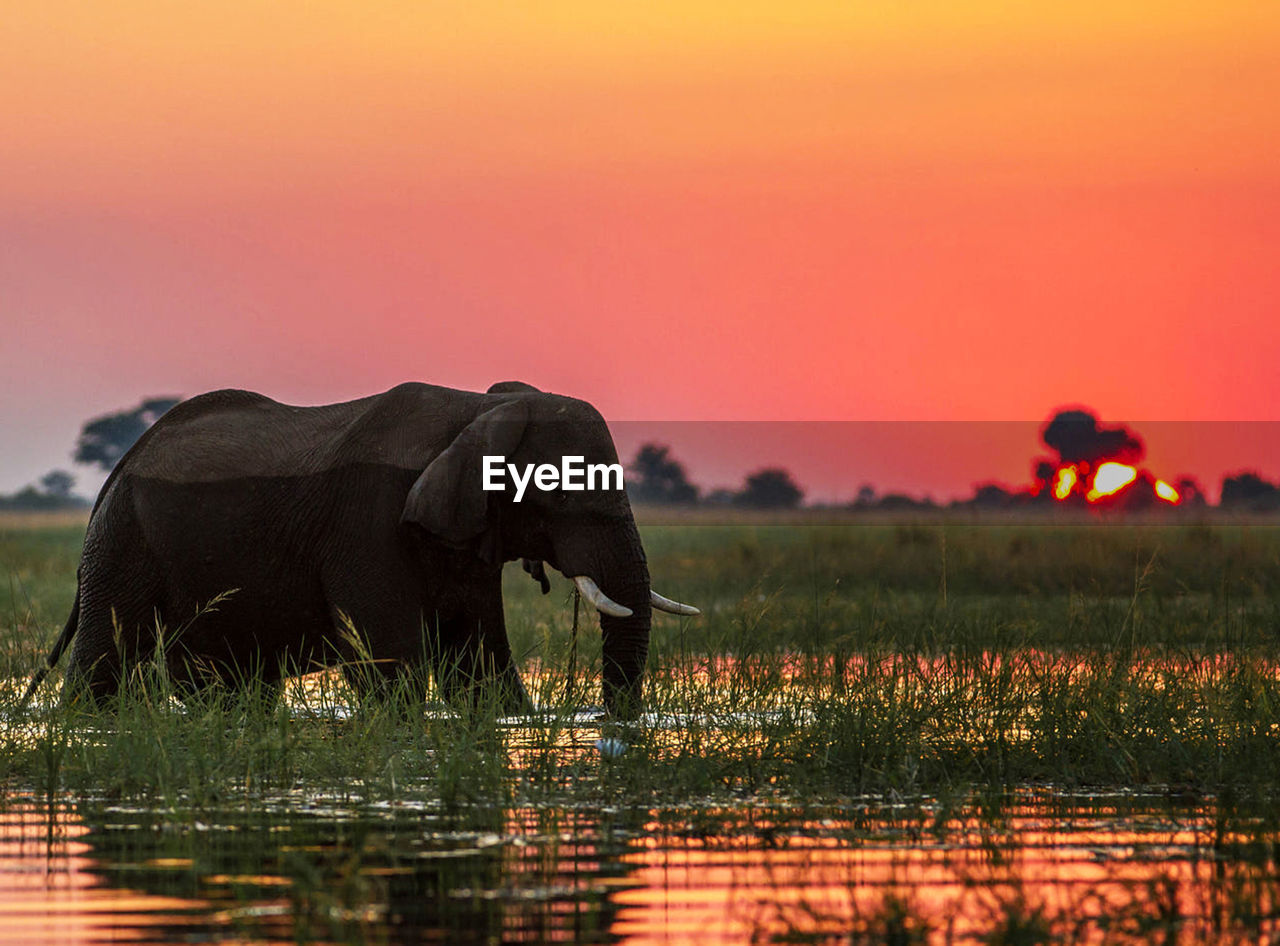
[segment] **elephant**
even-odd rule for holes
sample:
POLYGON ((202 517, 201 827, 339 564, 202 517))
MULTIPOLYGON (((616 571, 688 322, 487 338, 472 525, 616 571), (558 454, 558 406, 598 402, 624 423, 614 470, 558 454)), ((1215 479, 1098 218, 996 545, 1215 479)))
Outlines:
POLYGON ((68 622, 26 692, 33 693, 70 644, 63 699, 109 702, 142 662, 161 659, 179 694, 258 681, 271 692, 289 674, 337 664, 363 693, 401 681, 424 688, 428 671, 451 702, 495 691, 505 712, 526 712, 533 708, 514 661, 504 622, 501 577, 504 562, 519 559, 547 591, 544 561, 571 579, 598 612, 603 639, 602 701, 608 715, 631 718, 639 711, 653 609, 694 616, 698 610, 653 592, 641 539, 624 489, 528 489, 522 497, 481 480, 485 458, 503 457, 517 467, 579 457, 591 464, 618 464, 615 446, 603 417, 586 401, 541 391, 523 382, 502 382, 479 394, 412 381, 363 399, 311 408, 287 405, 245 390, 219 390, 178 403, 145 432, 111 472, 91 512, 79 567, 77 592, 68 622))

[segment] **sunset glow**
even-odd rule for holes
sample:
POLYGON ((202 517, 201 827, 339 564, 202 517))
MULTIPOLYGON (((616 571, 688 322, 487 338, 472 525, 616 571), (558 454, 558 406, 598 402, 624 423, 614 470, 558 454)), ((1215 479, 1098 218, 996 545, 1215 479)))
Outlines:
POLYGON ((1182 500, 1178 490, 1163 480, 1156 480, 1154 486, 1157 497, 1163 501, 1170 504, 1178 504, 1182 500))
MULTIPOLYGON (((4 321, 1 489, 14 488, 61 464, 84 418, 152 396, 243 386, 295 404, 363 397, 410 378, 477 390, 509 377, 590 399, 609 420, 1033 421, 1055 404, 1085 401, 1112 418, 1209 421, 1280 420, 1280 331, 1266 303, 1280 292, 1274 249, 1280 234, 1280 114, 1269 91, 1280 81, 1280 7, 1259 3, 1014 5, 998 2, 901 4, 463 4, 169 4, 146 0, 84 5, 57 0, 8 8, 0 93, 7 134, 0 155, 0 300, 4 321)), ((825 492, 857 488, 847 457, 805 477, 825 492)), ((978 450, 944 459, 936 476, 962 493, 978 450)), ((1023 466, 989 469, 985 476, 1025 477, 1023 466)), ((1216 482, 1224 468, 1191 470, 1216 482)))
MULTIPOLYGON (((1048 484, 1053 499, 1060 503, 1078 501, 1081 497, 1090 504, 1097 506, 1109 505, 1114 501, 1127 499, 1141 486, 1147 491, 1145 495, 1166 505, 1181 505, 1183 498, 1179 490, 1164 480, 1156 478, 1144 469, 1125 463, 1110 460, 1097 463, 1096 467, 1087 463, 1063 465, 1054 470, 1048 484)), ((1039 495, 1045 484, 1041 483, 1032 487, 1031 495, 1039 495)))
POLYGON ((1075 466, 1068 466, 1058 470, 1056 474, 1053 489, 1054 497, 1059 500, 1066 500, 1072 493, 1076 485, 1078 478, 1075 466))
POLYGON ((1137 469, 1129 465, 1116 462, 1105 462, 1099 465, 1094 475, 1086 497, 1091 502, 1096 502, 1105 497, 1113 495, 1132 483, 1138 476, 1137 469))

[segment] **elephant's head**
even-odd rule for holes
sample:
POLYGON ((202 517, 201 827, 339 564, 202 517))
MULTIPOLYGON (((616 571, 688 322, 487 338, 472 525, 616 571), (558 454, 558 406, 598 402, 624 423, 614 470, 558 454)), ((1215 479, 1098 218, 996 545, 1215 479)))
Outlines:
POLYGON ((603 701, 610 714, 626 717, 638 709, 649 642, 651 609, 693 616, 698 610, 663 597, 652 590, 644 551, 620 477, 609 477, 603 488, 572 490, 561 488, 541 489, 532 479, 517 503, 511 475, 503 476, 501 491, 484 490, 484 457, 502 457, 521 472, 547 463, 561 469, 563 457, 581 457, 583 469, 618 465, 617 452, 603 417, 587 402, 545 393, 516 381, 493 386, 472 420, 428 467, 410 492, 403 516, 454 547, 468 547, 493 565, 519 558, 546 561, 574 582, 599 613, 603 639, 603 701))

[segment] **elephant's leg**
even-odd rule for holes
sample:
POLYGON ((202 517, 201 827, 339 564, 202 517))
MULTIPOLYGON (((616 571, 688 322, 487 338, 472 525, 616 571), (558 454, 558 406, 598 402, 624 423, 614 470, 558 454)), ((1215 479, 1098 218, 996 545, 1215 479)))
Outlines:
POLYGON ((73 641, 64 687, 64 699, 71 700, 85 698, 100 705, 114 698, 138 666, 150 658, 155 648, 156 627, 159 620, 154 593, 146 583, 106 585, 93 581, 83 586, 79 625, 73 641))
MULTIPOLYGON (((272 660, 256 653, 247 660, 238 658, 230 659, 219 667, 216 686, 228 694, 248 699, 265 710, 271 710, 277 703, 283 687, 283 680, 289 676, 296 675, 297 664, 286 659, 272 660)), ((232 633, 235 629, 230 627, 226 633, 232 633)))
POLYGON ((249 712, 264 715, 271 713, 278 703, 283 688, 280 680, 264 676, 254 667, 232 669, 211 665, 206 661, 192 661, 179 653, 168 660, 169 678, 175 694, 188 709, 216 705, 228 710, 239 700, 249 712))
POLYGON ((388 700, 398 696, 420 702, 426 695, 425 676, 421 666, 413 666, 399 660, 370 661, 356 659, 343 661, 341 669, 346 682, 362 698, 388 700))
POLYGON ((476 706, 495 700, 500 711, 506 714, 529 713, 533 707, 515 664, 506 631, 499 587, 475 602, 469 614, 440 622, 431 650, 435 675, 440 689, 447 699, 476 706))
POLYGON ((123 685, 135 677, 134 670, 153 655, 160 621, 163 585, 159 569, 150 555, 136 519, 117 510, 127 509, 128 503, 115 493, 91 520, 78 570, 80 605, 78 624, 72 643, 63 690, 63 701, 87 699, 99 705, 115 697, 123 685))
POLYGON ((171 678, 173 693, 188 712, 197 714, 209 711, 225 712, 246 712, 251 716, 263 716, 271 714, 278 703, 282 687, 273 683, 254 683, 243 687, 214 679, 203 679, 190 676, 171 678))
POLYGON ((499 619, 496 624, 481 625, 480 630, 482 668, 485 673, 481 679, 482 685, 494 686, 503 711, 509 715, 528 714, 533 712, 534 708, 517 668, 507 635, 500 607, 497 613, 499 619))
MULTIPOLYGON (((389 593, 373 601, 363 601, 360 606, 350 611, 335 606, 330 608, 334 636, 324 663, 338 664, 347 683, 361 700, 389 701, 397 698, 407 704, 425 701, 427 690, 425 656, 418 631, 421 621, 419 614, 406 606, 396 607, 391 604, 397 596, 389 593)), ((346 595, 343 600, 351 600, 352 595, 346 595)))
POLYGON ((439 692, 449 702, 478 704, 497 696, 504 712, 526 712, 532 707, 516 670, 507 638, 502 608, 500 570, 471 586, 455 587, 444 610, 422 610, 422 606, 393 589, 411 587, 418 577, 406 569, 403 575, 387 574, 392 586, 378 593, 368 585, 350 586, 339 575, 330 580, 328 593, 334 630, 333 651, 342 664, 345 677, 360 695, 386 695, 403 686, 414 699, 426 695, 426 667, 434 675, 439 692))
POLYGON ((379 706, 398 711, 403 719, 408 720, 420 715, 427 698, 428 686, 427 673, 422 661, 412 664, 396 661, 370 665, 354 662, 345 662, 341 668, 345 679, 363 706, 379 706))

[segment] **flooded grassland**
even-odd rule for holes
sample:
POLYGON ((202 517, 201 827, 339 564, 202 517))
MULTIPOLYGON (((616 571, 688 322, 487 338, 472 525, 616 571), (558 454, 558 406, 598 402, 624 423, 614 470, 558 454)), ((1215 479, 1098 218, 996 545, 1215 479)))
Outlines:
POLYGON ((655 623, 644 717, 624 726, 598 718, 599 633, 585 622, 576 635, 566 581, 544 599, 517 568, 507 574, 508 627, 540 715, 502 720, 484 708, 463 717, 436 702, 358 704, 336 673, 300 678, 277 705, 248 695, 177 703, 154 674, 105 715, 61 708, 53 678, 26 714, 15 708, 22 685, 70 609, 82 524, 0 522, 0 827, 0 942, 545 942, 1012 942, 1255 941, 1280 935, 1275 898, 1280 831, 1274 786, 1280 773, 1280 528, 1243 525, 668 525, 644 531, 652 566, 668 593, 703 606, 703 618, 655 623))

